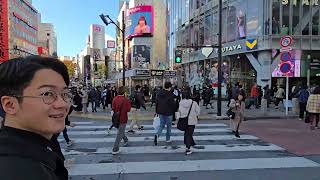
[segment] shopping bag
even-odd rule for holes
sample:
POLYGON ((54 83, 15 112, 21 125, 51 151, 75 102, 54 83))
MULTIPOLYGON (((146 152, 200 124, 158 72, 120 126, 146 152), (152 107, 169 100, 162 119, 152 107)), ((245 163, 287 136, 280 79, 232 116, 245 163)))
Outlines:
POLYGON ((158 130, 160 126, 160 120, 159 115, 155 115, 153 119, 153 126, 155 130, 158 130))

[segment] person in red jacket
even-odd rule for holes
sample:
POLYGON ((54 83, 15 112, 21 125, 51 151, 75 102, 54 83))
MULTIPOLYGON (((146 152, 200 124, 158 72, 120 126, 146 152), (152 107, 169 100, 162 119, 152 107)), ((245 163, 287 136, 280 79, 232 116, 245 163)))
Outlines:
POLYGON ((115 141, 112 152, 113 155, 119 154, 120 151, 119 146, 120 143, 123 138, 124 142, 124 146, 127 146, 128 144, 128 139, 125 134, 126 125, 128 120, 128 112, 130 112, 131 108, 131 104, 129 99, 124 96, 125 92, 125 87, 123 86, 121 87, 120 87, 118 91, 118 95, 115 97, 114 98, 112 102, 112 108, 113 112, 119 112, 120 114, 120 123, 115 141))
POLYGON ((256 82, 252 87, 251 90, 251 97, 254 101, 254 104, 256 108, 259 108, 258 101, 259 93, 256 82))

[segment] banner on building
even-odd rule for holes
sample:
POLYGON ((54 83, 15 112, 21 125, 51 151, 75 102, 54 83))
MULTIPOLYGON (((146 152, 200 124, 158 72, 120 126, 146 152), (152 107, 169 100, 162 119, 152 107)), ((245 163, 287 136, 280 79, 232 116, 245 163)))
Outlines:
POLYGON ((9 55, 8 34, 8 7, 7 0, 1 0, 0 13, 0 63, 2 63, 4 61, 9 59, 9 55))
POLYGON ((145 45, 135 45, 133 48, 133 61, 135 65, 136 66, 141 67, 145 66, 145 65, 150 63, 151 54, 150 56, 151 48, 151 46, 145 45))
POLYGON ((138 36, 149 36, 153 34, 154 27, 153 6, 148 5, 145 5, 141 6, 137 6, 128 10, 128 16, 126 20, 126 24, 127 28, 126 31, 126 35, 129 39, 130 38, 138 36))

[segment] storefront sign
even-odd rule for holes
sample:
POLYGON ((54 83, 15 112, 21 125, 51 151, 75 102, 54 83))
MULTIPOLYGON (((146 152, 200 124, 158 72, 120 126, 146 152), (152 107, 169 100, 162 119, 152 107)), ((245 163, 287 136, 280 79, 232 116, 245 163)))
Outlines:
POLYGON ((0 63, 4 61, 9 59, 8 46, 8 3, 7 5, 8 1, 6 0, 1 0, 0 15, 0 63))
POLYGON ((246 43, 247 50, 253 50, 257 49, 257 39, 248 39, 247 38, 246 43))
POLYGON ((239 43, 238 45, 234 45, 225 47, 222 48, 222 53, 231 52, 233 51, 242 49, 242 47, 239 43))
POLYGON ((150 70, 146 69, 144 70, 136 70, 136 76, 149 76, 150 74, 150 70))
POLYGON ((164 70, 151 70, 151 76, 163 76, 164 72, 164 70))
MULTIPOLYGON (((312 5, 315 6, 319 5, 319 0, 300 0, 302 1, 302 5, 308 6, 312 5)), ((290 3, 291 1, 294 6, 298 5, 298 0, 282 0, 282 5, 289 5, 290 3)))
POLYGON ((163 72, 164 77, 175 77, 176 75, 176 71, 164 71, 164 74, 163 72))

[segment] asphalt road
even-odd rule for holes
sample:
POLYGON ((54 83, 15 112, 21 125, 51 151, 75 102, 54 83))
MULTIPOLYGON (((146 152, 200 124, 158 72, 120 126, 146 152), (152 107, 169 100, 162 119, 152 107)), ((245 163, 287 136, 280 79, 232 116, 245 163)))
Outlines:
POLYGON ((60 140, 62 148, 67 160, 71 159, 72 162, 68 169, 70 175, 70 179, 75 180, 85 179, 92 180, 160 180, 192 180, 196 179, 207 180, 217 179, 226 180, 300 180, 320 180, 320 155, 299 156, 284 149, 281 146, 269 143, 253 135, 246 132, 241 132, 241 138, 239 139, 233 136, 228 128, 226 121, 201 121, 200 125, 196 127, 194 137, 196 142, 200 149, 194 149, 193 155, 184 155, 185 148, 183 144, 183 133, 178 131, 174 126, 172 130, 171 143, 164 142, 165 129, 157 147, 153 145, 153 139, 154 131, 150 121, 144 121, 145 129, 128 136, 129 140, 129 146, 120 148, 122 152, 118 155, 111 155, 111 151, 115 136, 116 131, 114 128, 108 136, 105 129, 110 125, 110 121, 98 121, 86 119, 75 118, 71 118, 72 121, 76 122, 77 126, 68 130, 70 138, 75 142, 68 148, 61 134, 60 140))

